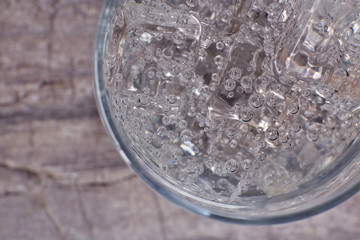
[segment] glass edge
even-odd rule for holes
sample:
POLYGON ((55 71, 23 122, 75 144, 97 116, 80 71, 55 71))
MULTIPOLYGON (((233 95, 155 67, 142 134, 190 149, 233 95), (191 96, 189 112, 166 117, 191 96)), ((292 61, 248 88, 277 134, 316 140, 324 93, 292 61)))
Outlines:
POLYGON ((187 201, 180 198, 174 194, 168 191, 152 180, 153 179, 140 169, 139 165, 131 161, 128 157, 131 154, 124 148, 120 137, 115 130, 115 126, 110 115, 107 103, 104 86, 101 79, 102 73, 102 61, 104 40, 107 21, 109 17, 110 9, 117 0, 106 0, 103 6, 98 25, 95 37, 93 66, 94 82, 93 80, 96 102, 101 120, 107 132, 120 155, 129 167, 156 192, 163 196, 167 199, 186 210, 202 216, 230 223, 250 225, 260 225, 281 224, 301 220, 316 215, 330 209, 335 206, 345 201, 360 191, 360 181, 343 193, 323 203, 306 210, 292 214, 275 217, 261 218, 240 218, 234 218, 213 213, 200 207, 194 207, 187 201))

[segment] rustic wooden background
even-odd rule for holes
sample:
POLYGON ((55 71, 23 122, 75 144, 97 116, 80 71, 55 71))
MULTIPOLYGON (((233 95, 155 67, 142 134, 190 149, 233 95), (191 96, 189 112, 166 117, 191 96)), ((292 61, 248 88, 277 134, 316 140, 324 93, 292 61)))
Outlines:
POLYGON ((99 121, 92 91, 92 59, 93 43, 98 19, 104 0, 0 0, 0 240, 139 240, 145 239, 166 240, 251 240, 320 239, 333 240, 360 239, 360 198, 359 194, 336 208, 309 219, 292 223, 273 226, 243 226, 223 223, 197 216, 174 205, 156 194, 145 185, 121 160, 99 121))

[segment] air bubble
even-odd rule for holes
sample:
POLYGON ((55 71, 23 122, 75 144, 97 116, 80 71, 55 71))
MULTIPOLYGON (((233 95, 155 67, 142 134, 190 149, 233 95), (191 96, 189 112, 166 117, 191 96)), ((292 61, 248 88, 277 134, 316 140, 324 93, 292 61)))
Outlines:
POLYGON ((267 105, 271 107, 275 107, 277 104, 277 99, 274 94, 270 93, 269 95, 268 93, 267 100, 267 105))
POLYGON ((278 137, 279 134, 276 128, 272 127, 270 127, 266 130, 265 135, 265 136, 268 140, 272 141, 275 141, 278 137))
POLYGON ((244 158, 244 154, 241 152, 237 152, 235 156, 236 156, 236 158, 240 160, 244 158))
POLYGON ((235 94, 233 93, 235 92, 229 92, 227 96, 228 100, 229 99, 233 98, 235 94))
POLYGON ((250 170, 251 170, 252 165, 252 161, 250 159, 247 159, 243 160, 241 165, 243 169, 247 171, 250 170))
POLYGON ((220 20, 227 23, 231 21, 233 17, 233 15, 231 11, 229 10, 225 10, 223 11, 219 14, 220 20))
POLYGON ((215 64, 220 65, 224 63, 224 57, 220 56, 222 55, 218 55, 214 57, 214 60, 215 64))
POLYGON ((311 91, 310 89, 303 89, 305 90, 301 90, 301 95, 306 98, 310 97, 312 92, 311 91))
POLYGON ((240 130, 245 133, 248 133, 250 129, 249 125, 247 124, 243 124, 242 126, 241 124, 240 130))
POLYGON ((288 142, 290 138, 289 137, 287 134, 280 134, 279 137, 280 142, 284 143, 288 142))
POLYGON ((229 74, 230 78, 235 79, 233 80, 237 80, 241 78, 242 74, 242 70, 236 67, 234 67, 229 70, 229 74))
POLYGON ((169 104, 172 104, 176 103, 177 98, 176 97, 175 95, 169 95, 165 97, 167 98, 166 99, 169 104))
POLYGON ((185 0, 186 4, 191 8, 196 7, 198 4, 198 0, 185 0))
POLYGON ((239 86, 236 88, 236 92, 239 94, 245 93, 243 92, 245 91, 243 87, 239 86))
POLYGON ((165 127, 159 127, 157 131, 157 133, 158 135, 164 137, 162 136, 166 136, 167 131, 165 127))
POLYGON ((252 87, 252 80, 249 76, 245 76, 241 78, 241 85, 243 88, 248 89, 252 87))
POLYGON ((283 143, 283 148, 286 150, 290 150, 292 148, 293 144, 291 141, 290 141, 283 143))
POLYGON ((180 135, 180 137, 184 142, 191 141, 193 136, 192 132, 189 130, 183 130, 180 135))
POLYGON ((206 159, 205 165, 206 167, 210 169, 210 168, 214 167, 215 163, 213 159, 208 159, 207 161, 206 159))
POLYGON ((170 48, 166 48, 162 50, 162 55, 165 57, 163 58, 170 59, 173 57, 174 53, 174 51, 170 48))
POLYGON ((217 73, 213 73, 211 76, 212 81, 214 81, 216 83, 220 81, 219 75, 217 73))
POLYGON ((310 103, 308 101, 304 101, 302 102, 300 108, 301 106, 301 110, 305 111, 309 109, 310 107, 310 103))
POLYGON ((236 148, 238 146, 238 142, 235 140, 231 140, 230 143, 230 147, 232 148, 236 148))
POLYGON ((144 106, 148 105, 150 101, 148 96, 144 95, 140 95, 139 99, 139 103, 144 106))
POLYGON ((174 32, 173 36, 173 40, 175 44, 182 44, 184 43, 186 38, 184 33, 181 31, 178 31, 174 32))
POLYGON ((310 141, 314 141, 314 142, 318 140, 318 134, 317 133, 312 131, 308 131, 307 136, 310 141))
POLYGON ((257 108, 261 107, 264 103, 265 101, 265 97, 263 95, 256 93, 255 93, 251 95, 249 99, 249 103, 252 107, 257 108))
POLYGON ((228 91, 230 91, 234 90, 236 86, 236 82, 232 79, 229 79, 225 80, 224 84, 224 88, 228 91))
POLYGON ((228 128, 225 130, 225 134, 230 138, 234 136, 235 134, 235 130, 232 128, 228 128))
POLYGON ((228 47, 232 44, 233 40, 229 37, 225 37, 223 40, 224 44, 228 47))
POLYGON ((239 166, 238 162, 236 160, 232 159, 231 159, 225 163, 225 167, 226 171, 230 173, 234 173, 238 170, 239 166))
POLYGON ((302 129, 301 128, 300 124, 296 123, 294 123, 291 128, 293 132, 298 132, 302 129))
POLYGON ((248 138, 246 139, 253 141, 255 137, 255 134, 253 132, 249 132, 246 137, 248 138))
POLYGON ((116 73, 114 76, 114 82, 118 84, 119 83, 123 81, 123 75, 120 73, 116 73))
POLYGON ((257 159, 261 162, 265 161, 266 157, 266 154, 264 152, 260 152, 257 157, 257 159))
POLYGON ((299 109, 299 107, 297 103, 293 102, 289 104, 288 107, 288 113, 290 114, 294 114, 298 113, 299 109))
POLYGON ((352 122, 350 121, 344 121, 341 125, 341 127, 347 129, 351 128, 352 124, 352 122))
POLYGON ((196 115, 196 109, 194 107, 190 107, 188 112, 188 116, 193 117, 196 115))
POLYGON ((186 128, 188 124, 186 120, 181 120, 179 123, 179 128, 181 129, 185 129, 186 128))
POLYGON ((220 41, 216 43, 216 49, 219 50, 223 50, 225 45, 222 41, 220 41))
POLYGON ((151 89, 147 87, 146 87, 142 89, 142 93, 147 96, 149 96, 151 93, 151 89))
POLYGON ((239 117, 243 120, 241 121, 247 122, 251 121, 254 116, 254 114, 251 109, 247 108, 243 108, 240 110, 239 117))
POLYGON ((184 26, 188 24, 188 17, 181 15, 177 18, 177 24, 178 24, 182 26, 184 26))

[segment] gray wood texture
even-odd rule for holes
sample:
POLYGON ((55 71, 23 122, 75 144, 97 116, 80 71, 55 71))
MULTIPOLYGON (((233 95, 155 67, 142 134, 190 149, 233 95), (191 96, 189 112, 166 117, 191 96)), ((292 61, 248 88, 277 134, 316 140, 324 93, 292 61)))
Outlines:
POLYGON ((104 130, 99 119, 92 90, 92 61, 93 43, 98 19, 104 0, 0 0, 0 240, 143 240, 151 239, 160 240, 282 240, 289 239, 293 240, 320 239, 333 240, 360 239, 360 198, 359 194, 337 207, 320 215, 304 220, 292 223, 272 226, 245 226, 223 223, 201 217, 188 212, 160 197, 146 186, 122 161, 104 130))

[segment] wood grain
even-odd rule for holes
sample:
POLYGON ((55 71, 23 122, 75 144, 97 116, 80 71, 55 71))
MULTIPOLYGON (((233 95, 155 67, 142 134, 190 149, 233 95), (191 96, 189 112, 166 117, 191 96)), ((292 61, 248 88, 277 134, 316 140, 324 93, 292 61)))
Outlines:
POLYGON ((193 215, 174 205, 151 191, 122 161, 104 130, 98 117, 92 90, 92 51, 97 22, 104 0, 0 0, 0 240, 7 240, 137 240, 141 239, 178 240, 225 240, 260 239, 278 240, 287 239, 324 239, 331 240, 360 238, 360 195, 323 214, 298 222, 274 226, 264 226, 260 227, 235 225, 223 223, 193 215))

